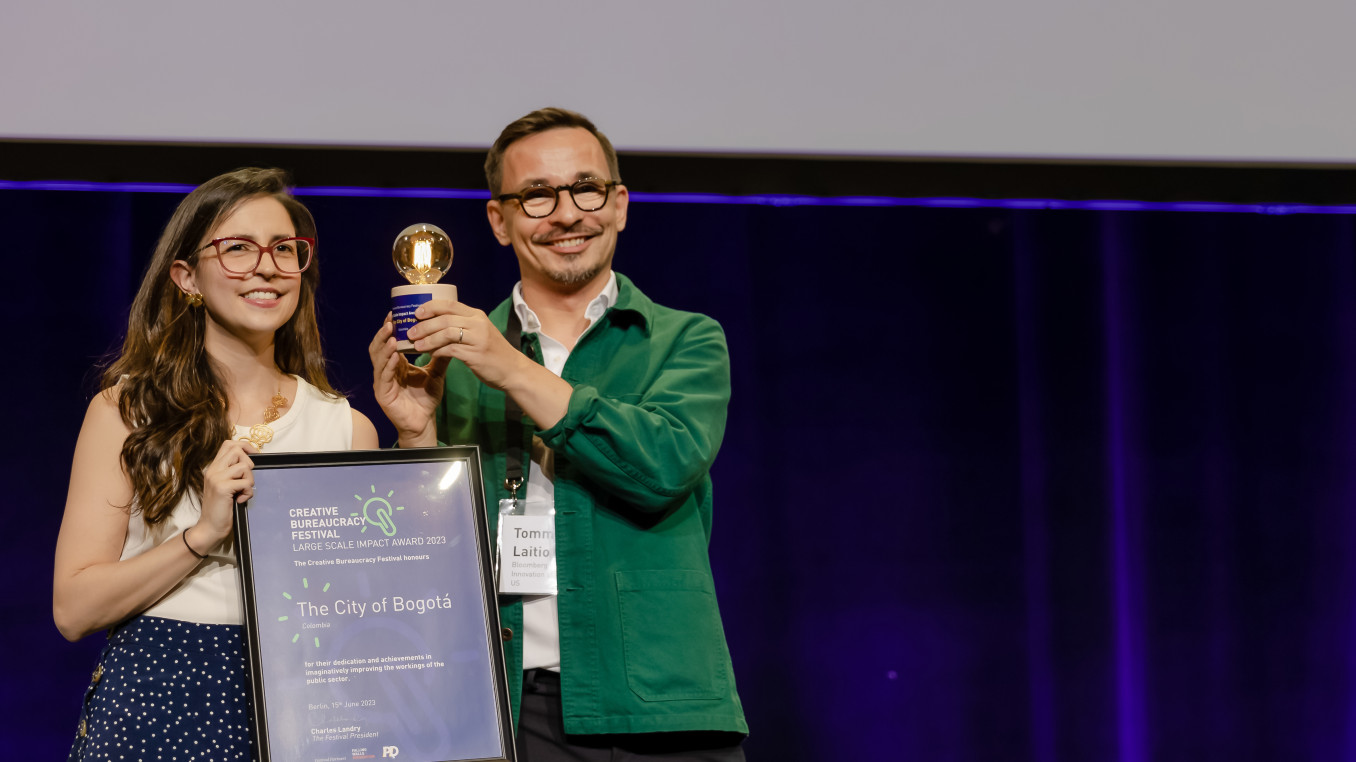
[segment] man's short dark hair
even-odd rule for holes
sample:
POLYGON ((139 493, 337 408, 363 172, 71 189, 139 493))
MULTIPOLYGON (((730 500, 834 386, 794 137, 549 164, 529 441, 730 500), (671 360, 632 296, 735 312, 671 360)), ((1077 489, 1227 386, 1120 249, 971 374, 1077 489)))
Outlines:
POLYGON ((620 182, 618 159, 614 148, 606 136, 586 117, 576 112, 556 107, 548 107, 531 112, 506 126, 488 153, 485 163, 485 173, 490 192, 494 196, 504 192, 501 187, 503 174, 503 154, 511 144, 525 137, 552 129, 577 127, 588 130, 600 143, 606 157, 611 180, 620 182))

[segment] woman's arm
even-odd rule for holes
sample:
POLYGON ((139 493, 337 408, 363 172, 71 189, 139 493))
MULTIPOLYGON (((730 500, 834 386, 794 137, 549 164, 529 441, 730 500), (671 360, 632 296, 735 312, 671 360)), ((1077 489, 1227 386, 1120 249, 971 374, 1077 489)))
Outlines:
MULTIPOLYGON (((98 395, 90 404, 76 444, 68 496, 56 548, 53 590, 53 613, 57 628, 72 642, 143 611, 168 592, 201 562, 182 541, 167 542, 133 558, 120 561, 130 518, 122 507, 131 503, 133 489, 121 466, 121 448, 129 432, 119 413, 114 390, 98 395)), ((238 494, 252 495, 252 466, 243 443, 227 442, 204 474, 203 514, 187 534, 188 542, 201 554, 226 537, 232 528, 231 504, 238 494)))
POLYGON ((362 450, 379 449, 380 445, 378 434, 374 425, 364 414, 355 409, 351 409, 352 417, 352 439, 351 448, 355 450, 362 450))

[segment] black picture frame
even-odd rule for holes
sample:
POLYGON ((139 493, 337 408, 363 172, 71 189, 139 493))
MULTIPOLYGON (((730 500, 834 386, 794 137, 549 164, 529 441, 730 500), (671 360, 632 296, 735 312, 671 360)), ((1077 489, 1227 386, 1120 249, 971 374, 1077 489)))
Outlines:
POLYGON ((235 545, 242 578, 245 630, 259 759, 263 762, 332 759, 397 758, 402 762, 516 762, 512 719, 493 572, 479 449, 471 445, 433 448, 254 455, 254 496, 235 508, 235 545), (345 507, 339 496, 354 492, 345 507))

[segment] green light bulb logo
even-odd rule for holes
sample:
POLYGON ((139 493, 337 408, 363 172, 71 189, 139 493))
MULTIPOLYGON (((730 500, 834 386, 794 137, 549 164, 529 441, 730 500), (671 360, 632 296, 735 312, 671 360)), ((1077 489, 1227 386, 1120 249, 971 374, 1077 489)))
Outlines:
MULTIPOLYGON (((302 588, 309 590, 310 586, 309 579, 305 577, 301 577, 302 588)), ((288 591, 282 591, 282 597, 289 601, 293 601, 293 596, 288 591)), ((276 618, 278 622, 286 622, 291 618, 287 615, 283 615, 276 618)), ((291 643, 297 643, 300 639, 301 635, 298 631, 292 638, 291 643)), ((320 648, 320 640, 318 636, 313 637, 314 647, 320 648)), ((331 583, 325 582, 321 592, 326 592, 330 589, 331 583)))
POLYGON ((384 497, 376 494, 375 486, 371 484, 370 488, 373 495, 365 500, 362 496, 355 494, 355 499, 363 503, 362 511, 358 512, 353 512, 349 515, 353 517, 361 516, 364 520, 363 533, 367 531, 369 525, 378 527, 386 536, 390 537, 396 534, 397 529, 392 516, 393 511, 404 511, 404 506, 393 507, 387 498, 393 497, 393 490, 388 492, 384 497))

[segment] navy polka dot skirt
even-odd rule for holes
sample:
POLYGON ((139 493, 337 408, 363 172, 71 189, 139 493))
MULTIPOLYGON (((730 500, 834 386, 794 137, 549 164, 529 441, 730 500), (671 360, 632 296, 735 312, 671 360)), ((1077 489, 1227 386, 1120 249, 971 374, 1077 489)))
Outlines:
POLYGON ((213 625, 142 616, 129 621, 112 633, 87 690, 83 712, 69 760, 254 760, 251 743, 252 717, 247 660, 244 653, 242 627, 230 625, 213 625))

